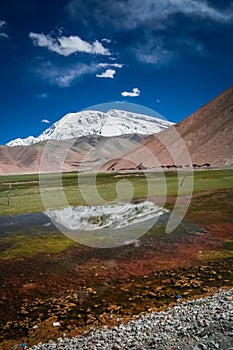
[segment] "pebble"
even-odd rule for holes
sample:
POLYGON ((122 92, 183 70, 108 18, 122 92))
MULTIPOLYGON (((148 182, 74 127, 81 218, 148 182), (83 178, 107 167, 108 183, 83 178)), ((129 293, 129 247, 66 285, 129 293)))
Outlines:
POLYGON ((173 349, 180 350, 226 350, 233 349, 232 345, 233 341, 232 339, 233 331, 229 326, 233 324, 233 289, 227 291, 220 291, 216 294, 210 297, 185 302, 181 302, 166 311, 158 312, 152 312, 133 319, 126 324, 121 323, 118 327, 96 329, 94 328, 84 335, 71 338, 65 338, 65 344, 59 340, 45 344, 40 343, 28 350, 86 350, 118 350, 122 349, 141 350, 150 350, 154 349, 161 350, 169 350, 173 349))
POLYGON ((53 322, 53 327, 59 327, 61 325, 60 322, 53 322))

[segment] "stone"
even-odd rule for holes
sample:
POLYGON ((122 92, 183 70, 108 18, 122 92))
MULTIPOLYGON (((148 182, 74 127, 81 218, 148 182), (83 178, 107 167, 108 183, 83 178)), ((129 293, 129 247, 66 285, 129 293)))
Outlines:
MULTIPOLYGON (((100 350, 118 350, 122 349, 133 350, 217 350, 231 350, 233 331, 231 321, 233 310, 233 306, 229 297, 233 297, 233 289, 227 292, 222 291, 210 297, 179 303, 180 304, 173 303, 173 307, 163 311, 131 316, 131 320, 126 323, 116 325, 108 320, 112 317, 119 322, 120 318, 110 312, 116 311, 113 303, 110 307, 111 311, 103 313, 103 319, 99 318, 106 323, 110 325, 108 329, 107 325, 100 329, 91 326, 81 337, 75 337, 70 339, 66 337, 60 338, 55 342, 50 341, 48 344, 39 344, 30 350, 100 350)), ((97 321, 92 313, 88 313, 87 319, 93 318, 97 321)), ((75 329, 72 324, 71 329, 75 329)))

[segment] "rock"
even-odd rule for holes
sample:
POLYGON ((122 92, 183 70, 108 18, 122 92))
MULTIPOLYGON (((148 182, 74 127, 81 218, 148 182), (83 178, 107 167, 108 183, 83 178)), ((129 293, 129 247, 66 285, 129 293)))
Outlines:
POLYGON ((201 343, 196 344, 198 345, 194 345, 196 346, 192 349, 195 350, 207 350, 208 349, 206 345, 201 343))
MULTIPOLYGON (((66 337, 59 338, 56 342, 50 342, 47 344, 39 344, 30 350, 118 350, 122 349, 137 350, 150 350, 154 349, 159 350, 233 350, 231 346, 233 333, 231 321, 233 310, 233 305, 232 301, 233 293, 233 289, 227 292, 221 291, 213 296, 186 302, 181 302, 166 311, 152 312, 140 316, 136 315, 126 324, 121 323, 119 326, 109 327, 105 326, 101 329, 91 327, 80 337, 75 337, 70 339, 66 337)), ((107 322, 115 316, 111 312, 115 312, 115 307, 112 303, 110 307, 111 311, 103 314, 103 320, 107 322)), ((93 314, 89 313, 86 318, 96 320, 93 314)), ((114 320, 120 321, 116 314, 114 320)))

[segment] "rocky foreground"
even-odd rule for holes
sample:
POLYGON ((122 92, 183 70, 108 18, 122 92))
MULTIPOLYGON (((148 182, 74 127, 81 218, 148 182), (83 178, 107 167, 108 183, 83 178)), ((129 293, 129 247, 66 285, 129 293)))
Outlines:
POLYGON ((233 289, 226 291, 221 291, 212 296, 182 303, 178 301, 176 306, 167 310, 166 312, 159 312, 143 315, 117 327, 97 329, 93 328, 82 336, 67 338, 65 334, 54 342, 52 341, 46 344, 39 343, 38 345, 30 348, 32 350, 72 350, 76 349, 91 350, 99 349, 106 350, 135 349, 146 350, 150 349, 165 350, 210 350, 214 349, 225 350, 233 350, 233 289))

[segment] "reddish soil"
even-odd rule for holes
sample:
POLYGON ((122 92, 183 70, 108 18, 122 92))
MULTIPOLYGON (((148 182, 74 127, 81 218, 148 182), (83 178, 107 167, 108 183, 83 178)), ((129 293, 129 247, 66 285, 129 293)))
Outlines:
MULTIPOLYGON (((154 307, 161 307, 174 301, 175 295, 184 292, 182 285, 185 281, 187 285, 185 291, 187 296, 193 296, 193 291, 191 285, 196 283, 202 289, 194 290, 194 294, 202 294, 207 292, 206 286, 211 287, 220 287, 224 281, 224 285, 228 286, 232 285, 232 278, 229 271, 233 259, 220 262, 207 269, 215 271, 213 280, 207 281, 206 269, 203 276, 197 274, 200 268, 194 266, 203 265, 202 259, 206 252, 220 248, 223 240, 229 239, 229 230, 232 230, 232 225, 213 225, 208 233, 204 234, 187 236, 179 242, 160 242, 147 238, 142 239, 139 247, 128 246, 115 249, 96 249, 85 247, 78 248, 74 247, 60 254, 39 256, 32 259, 24 258, 11 261, 6 260, 1 262, 1 306, 2 340, 16 339, 16 341, 23 339, 32 344, 43 339, 48 340, 52 337, 61 335, 63 331, 70 332, 68 326, 73 324, 76 328, 76 332, 92 324, 110 323, 105 317, 110 318, 108 308, 112 305, 118 305, 120 312, 115 313, 120 317, 144 311, 154 307), (64 320, 61 310, 57 306, 61 304, 68 308, 75 294, 79 297, 75 301, 76 313, 70 315, 64 320), (45 326, 45 332, 37 337, 35 332, 31 335, 31 329, 34 324, 39 324, 41 329, 45 326), (58 320, 64 323, 64 327, 59 330, 52 328, 52 320, 58 320), (151 293, 148 301, 140 298, 132 305, 135 295, 145 295, 151 293), (221 276, 216 279, 220 264, 221 276), (81 312, 81 317, 77 320, 77 311, 81 312), (88 292, 88 289, 97 292, 93 294, 88 292), (187 274, 194 274, 186 280, 187 274), (20 332, 18 327, 21 321, 20 332), (51 312, 51 303, 53 307, 51 312)), ((13 344, 5 341, 3 345, 8 349, 8 344, 13 344)), ((204 265, 208 266, 208 262, 204 260, 204 265)))
MULTIPOLYGON (((112 249, 98 249, 82 246, 74 246, 63 252, 58 254, 39 255, 32 258, 23 257, 19 259, 1 261, 1 268, 0 281, 1 286, 0 299, 0 350, 7 350, 25 340, 28 345, 33 345, 40 341, 44 342, 61 336, 63 332, 70 336, 83 331, 91 326, 99 326, 105 324, 113 325, 128 319, 133 315, 150 310, 158 310, 163 309, 168 305, 173 305, 177 294, 181 294, 184 299, 210 293, 221 287, 229 288, 233 286, 233 279, 232 266, 233 258, 232 251, 228 249, 228 258, 223 255, 224 242, 233 240, 233 225, 231 221, 223 222, 214 216, 208 225, 204 225, 207 233, 157 237, 150 235, 143 236, 137 245, 130 245, 112 249), (214 261, 211 257, 212 251, 220 253, 220 259, 214 261), (57 328, 52 326, 54 321, 59 321, 61 326, 57 328), (34 325, 38 326, 38 330, 33 330, 34 325)), ((193 209, 189 215, 195 217, 195 198, 193 209)), ((200 222, 203 213, 197 212, 200 222)))

